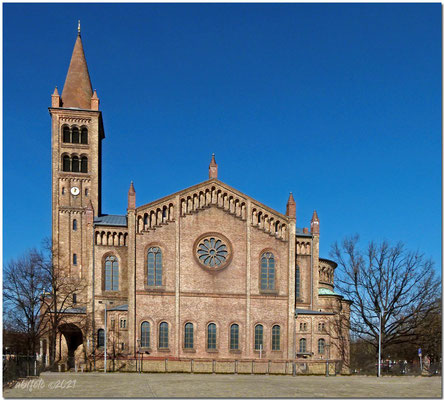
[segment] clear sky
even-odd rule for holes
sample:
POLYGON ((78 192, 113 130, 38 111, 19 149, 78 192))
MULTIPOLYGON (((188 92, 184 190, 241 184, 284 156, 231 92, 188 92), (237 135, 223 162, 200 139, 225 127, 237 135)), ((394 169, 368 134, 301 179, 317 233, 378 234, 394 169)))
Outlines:
POLYGON ((81 19, 83 43, 93 86, 101 101, 106 137, 103 143, 103 213, 125 214, 129 181, 134 180, 139 206, 207 179, 211 153, 216 153, 220 180, 283 213, 291 190, 297 203, 297 227, 309 226, 314 208, 320 217, 321 256, 327 257, 332 242, 358 232, 363 241, 386 239, 404 241, 409 248, 426 252, 441 268, 441 4, 92 4, 3 4, 3 255, 6 262, 51 234, 51 201, 50 96, 57 84, 61 93, 77 33, 77 20, 81 19))

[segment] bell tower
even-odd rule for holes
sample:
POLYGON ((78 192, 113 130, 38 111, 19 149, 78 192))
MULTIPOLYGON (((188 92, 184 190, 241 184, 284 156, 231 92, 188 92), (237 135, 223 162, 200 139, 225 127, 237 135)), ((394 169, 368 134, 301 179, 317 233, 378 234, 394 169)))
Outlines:
POLYGON ((100 215, 101 209, 101 141, 105 136, 99 102, 96 91, 93 92, 81 38, 79 21, 78 32, 61 97, 56 86, 53 95, 49 111, 52 121, 52 229, 54 256, 54 262, 65 270, 69 275, 81 277, 85 277, 87 272, 87 249, 91 244, 92 238, 86 237, 86 210, 88 206, 93 210, 95 216, 100 215))

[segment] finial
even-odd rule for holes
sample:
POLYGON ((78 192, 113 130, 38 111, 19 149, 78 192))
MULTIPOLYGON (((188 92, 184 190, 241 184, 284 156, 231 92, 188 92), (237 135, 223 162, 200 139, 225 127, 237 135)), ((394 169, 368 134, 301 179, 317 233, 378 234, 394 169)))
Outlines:
POLYGON ((78 20, 78 35, 80 35, 81 29, 80 20, 78 20))

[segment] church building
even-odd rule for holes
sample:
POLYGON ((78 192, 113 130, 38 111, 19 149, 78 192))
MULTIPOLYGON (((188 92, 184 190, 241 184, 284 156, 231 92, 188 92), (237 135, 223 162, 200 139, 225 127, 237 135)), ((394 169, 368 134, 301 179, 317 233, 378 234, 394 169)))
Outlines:
POLYGON ((55 89, 49 110, 52 124, 52 221, 54 265, 80 285, 69 295, 69 306, 63 310, 65 318, 58 331, 58 358, 70 368, 77 363, 91 364, 103 359, 106 346, 108 359, 133 360, 143 354, 146 360, 258 360, 310 362, 336 362, 342 372, 349 365, 349 332, 350 302, 334 291, 335 262, 319 257, 320 221, 315 210, 308 228, 297 227, 296 202, 291 192, 283 212, 268 207, 220 180, 215 155, 210 160, 207 180, 159 199, 136 199, 136 188, 149 182, 128 182, 128 206, 120 215, 109 215, 101 208, 102 168, 102 143, 105 133, 98 95, 92 88, 79 29, 62 93, 55 89))

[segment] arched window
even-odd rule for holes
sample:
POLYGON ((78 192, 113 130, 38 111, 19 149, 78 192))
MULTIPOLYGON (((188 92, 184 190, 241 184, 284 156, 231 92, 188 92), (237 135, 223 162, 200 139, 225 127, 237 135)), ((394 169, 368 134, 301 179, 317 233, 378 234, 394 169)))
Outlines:
POLYGON ((105 261, 105 291, 119 291, 119 270, 118 259, 114 256, 108 256, 105 261))
POLYGON ((325 350, 325 340, 321 338, 321 339, 318 340, 318 353, 320 354, 324 354, 325 350))
POLYGON ((232 324, 230 328, 230 350, 238 350, 239 348, 239 325, 237 324, 232 324))
POLYGON ((280 349, 280 326, 278 325, 274 325, 272 328, 272 350, 279 351, 280 349))
POLYGON ((324 322, 320 322, 319 324, 318 322, 318 331, 321 332, 325 332, 325 324, 324 322))
POLYGON ((141 324, 141 347, 150 347, 150 323, 146 321, 141 324))
POLYGON ((79 160, 78 156, 73 156, 72 159, 72 166, 71 171, 74 172, 79 172, 80 170, 79 160))
POLYGON ((185 324, 184 337, 184 348, 187 349, 193 349, 194 345, 194 328, 192 323, 187 323, 185 324))
POLYGON ((255 326, 254 346, 254 349, 257 350, 263 349, 263 326, 259 324, 255 326))
POLYGON ((145 214, 144 217, 143 222, 145 227, 148 226, 148 214, 145 214))
POLYGON ((214 323, 210 323, 207 328, 207 349, 214 349, 218 348, 216 346, 217 342, 216 341, 216 326, 214 323))
POLYGON ((82 127, 81 132, 81 144, 87 144, 88 142, 88 131, 86 127, 82 127))
POLYGON ((77 127, 73 127, 72 130, 72 143, 79 143, 79 129, 77 127))
POLYGON ((87 188, 85 190, 85 196, 87 197, 88 196, 88 192, 89 192, 87 188))
POLYGON ((148 249, 147 270, 148 280, 147 284, 150 286, 162 286, 162 253, 160 247, 152 247, 148 249))
POLYGON ((77 221, 75 218, 73 221, 73 230, 76 231, 77 229, 77 221))
POLYGON ((64 155, 63 157, 62 166, 62 170, 68 172, 70 172, 71 168, 70 169, 71 165, 70 158, 68 155, 64 155))
POLYGON ((273 253, 267 252, 262 255, 261 262, 261 290, 271 290, 275 289, 275 259, 273 253))
POLYGON ((70 143, 71 139, 70 130, 68 126, 64 126, 63 129, 63 142, 66 143, 70 143))
POLYGON ((97 338, 98 338, 97 343, 97 347, 104 347, 105 341, 105 334, 104 329, 98 329, 98 333, 97 338))
POLYGON ((72 300, 73 304, 77 304, 77 294, 75 293, 73 293, 73 302, 72 300))
POLYGON ((299 266, 296 266, 296 274, 295 278, 296 288, 296 299, 299 299, 300 297, 300 270, 299 266))
POLYGON ((162 322, 159 327, 159 348, 168 348, 168 325, 166 322, 162 322))
POLYGON ((299 342, 299 352, 301 353, 305 353, 306 351, 306 340, 305 338, 301 338, 299 342))
POLYGON ((80 172, 85 173, 89 172, 88 171, 88 160, 86 156, 82 156, 81 159, 81 165, 80 172))
POLYGON ((77 265, 77 254, 74 253, 73 256, 73 265, 77 265))

